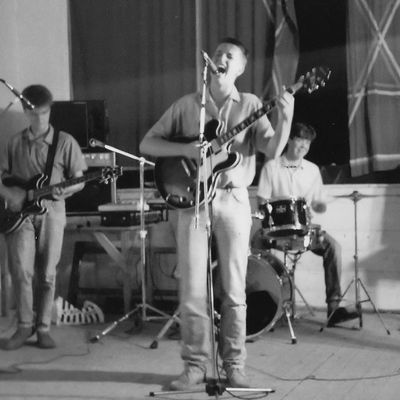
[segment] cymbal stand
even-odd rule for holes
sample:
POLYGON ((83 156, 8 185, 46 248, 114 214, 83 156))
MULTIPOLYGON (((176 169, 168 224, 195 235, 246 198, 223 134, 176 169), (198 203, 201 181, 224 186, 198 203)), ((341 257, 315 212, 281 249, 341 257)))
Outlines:
MULTIPOLYGON (((235 388, 227 388, 220 380, 218 372, 217 356, 216 335, 217 329, 214 322, 216 314, 214 304, 214 298, 212 276, 211 232, 212 230, 211 226, 210 209, 212 209, 212 203, 208 196, 208 176, 207 169, 208 163, 207 156, 209 149, 208 142, 204 139, 205 116, 206 91, 208 67, 211 60, 203 50, 204 65, 203 72, 203 83, 201 104, 200 117, 199 140, 200 164, 197 169, 197 176, 195 214, 195 229, 199 229, 200 203, 200 191, 202 182, 204 197, 204 207, 205 211, 204 216, 206 223, 208 249, 207 266, 207 296, 210 325, 212 369, 212 378, 207 381, 204 389, 184 391, 174 391, 150 392, 150 396, 164 396, 169 394, 176 396, 180 394, 198 393, 205 391, 209 396, 213 396, 217 399, 223 394, 225 390, 229 392, 240 392, 245 393, 254 392, 267 394, 273 392, 273 389, 235 388)), ((212 174, 212 166, 210 162, 210 171, 212 174)))
POLYGON ((139 304, 133 309, 111 324, 104 330, 90 339, 91 344, 98 341, 117 327, 120 323, 141 311, 141 321, 145 322, 150 320, 169 319, 170 315, 154 307, 147 303, 146 274, 146 242, 147 230, 145 229, 144 206, 145 201, 144 196, 144 165, 146 164, 152 166, 156 165, 152 162, 147 160, 143 157, 138 157, 126 152, 105 144, 95 139, 91 139, 89 142, 92 147, 102 147, 106 149, 123 155, 127 157, 138 161, 140 165, 140 234, 141 252, 140 263, 141 285, 141 303, 139 304), (147 309, 160 316, 150 316, 146 313, 147 309))
MULTIPOLYGON (((390 331, 386 326, 379 312, 361 279, 359 276, 358 255, 358 231, 357 208, 358 201, 367 196, 363 195, 357 191, 353 191, 350 195, 340 196, 349 198, 353 201, 354 207, 354 257, 353 255, 354 263, 354 276, 348 285, 340 299, 340 301, 342 300, 352 285, 354 284, 355 290, 355 306, 359 316, 359 326, 360 330, 363 326, 362 309, 362 302, 370 302, 375 312, 378 316, 382 325, 385 329, 387 334, 390 335, 390 331), (360 287, 362 288, 368 299, 360 300, 360 287)), ((328 317, 326 324, 323 326, 327 326, 334 312, 334 310, 328 317)), ((322 331, 324 327, 319 330, 322 331)))

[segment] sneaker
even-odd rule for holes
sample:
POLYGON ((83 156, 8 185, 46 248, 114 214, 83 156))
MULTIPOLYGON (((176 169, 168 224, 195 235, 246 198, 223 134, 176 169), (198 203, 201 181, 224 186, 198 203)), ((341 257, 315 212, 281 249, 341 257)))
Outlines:
POLYGON ((23 346, 26 342, 35 332, 34 328, 32 327, 19 327, 16 331, 4 344, 3 349, 6 350, 15 350, 23 346))
POLYGON ((38 347, 44 349, 49 349, 57 347, 55 342, 47 331, 37 331, 37 339, 38 337, 37 343, 38 347))
POLYGON ((181 375, 175 380, 170 383, 170 389, 174 391, 183 391, 192 389, 198 385, 206 382, 206 374, 205 370, 201 369, 200 367, 194 366, 187 366, 181 375))
POLYGON ((238 388, 249 388, 250 386, 243 368, 239 367, 228 367, 227 369, 226 367, 227 386, 229 387, 238 388))
POLYGON ((327 326, 332 327, 339 323, 355 319, 359 317, 359 313, 356 311, 348 311, 346 308, 342 307, 338 307, 337 310, 336 308, 332 314, 332 311, 328 311, 328 318, 329 318, 327 326))

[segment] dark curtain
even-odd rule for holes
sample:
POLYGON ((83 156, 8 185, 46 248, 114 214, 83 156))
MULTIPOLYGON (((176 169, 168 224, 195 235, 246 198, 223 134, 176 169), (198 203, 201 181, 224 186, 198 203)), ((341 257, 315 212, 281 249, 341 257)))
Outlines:
POLYGON ((400 112, 400 0, 377 1, 373 0, 355 0, 348 2, 348 18, 347 22, 348 42, 347 64, 348 78, 350 149, 350 160, 352 175, 356 176, 372 172, 392 169, 400 165, 400 143, 399 136, 400 112))
MULTIPOLYGON (((179 0, 70 0, 72 72, 72 86, 74 100, 105 99, 107 104, 110 125, 109 144, 128 152, 138 155, 140 140, 173 100, 196 89, 195 36, 195 1, 179 0)), ((119 162, 125 165, 131 163, 125 158, 119 162)))
MULTIPOLYGON (((251 92, 261 97, 270 98, 279 92, 283 84, 291 85, 294 81, 298 57, 297 39, 293 0, 198 0, 163 0, 70 0, 72 71, 73 94, 75 100, 95 99, 105 99, 108 105, 110 126, 109 144, 135 154, 139 154, 139 144, 142 137, 174 100, 185 94, 195 90, 202 67, 195 68, 199 58, 199 45, 211 55, 220 38, 233 35, 243 41, 250 51, 250 60, 245 73, 238 82, 238 89, 251 92), (196 37, 196 9, 198 13, 199 29, 196 37)), ((123 165, 127 160, 120 160, 123 165)))

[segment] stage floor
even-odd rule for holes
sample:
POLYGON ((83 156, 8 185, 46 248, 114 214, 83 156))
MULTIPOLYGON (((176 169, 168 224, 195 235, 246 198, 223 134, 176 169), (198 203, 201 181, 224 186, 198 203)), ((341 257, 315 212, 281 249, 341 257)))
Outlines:
MULTIPOLYGON (((15 351, 0 350, 0 399, 147 399, 150 392, 156 392, 156 397, 166 399, 197 399, 216 398, 206 394, 203 385, 199 386, 200 393, 158 395, 159 391, 167 390, 167 384, 181 372, 180 348, 174 325, 158 343, 158 349, 148 348, 166 321, 146 321, 139 333, 132 320, 127 319, 96 343, 90 343, 89 339, 106 329, 119 316, 109 316, 106 323, 93 325, 61 325, 53 327, 52 332, 59 346, 51 350, 41 350, 34 346, 34 341, 15 351)), ((399 398, 400 386, 400 314, 382 313, 383 321, 392 334, 388 335, 376 313, 363 313, 363 327, 360 331, 358 320, 350 321, 334 328, 326 328, 320 332, 325 316, 325 312, 317 311, 315 316, 311 316, 304 311, 304 315, 294 321, 293 327, 298 343, 292 345, 287 324, 284 320, 279 320, 273 331, 263 332, 248 344, 247 373, 253 388, 271 388, 276 391, 267 396, 272 400, 393 400, 399 398)), ((0 332, 2 341, 13 332, 15 321, 12 316, 0 318, 0 332)), ((227 399, 233 397, 226 391, 218 398, 227 399)), ((253 393, 249 397, 259 396, 253 393)), ((213 372, 210 366, 209 375, 213 372)), ((234 393, 241 396, 246 394, 234 393)))

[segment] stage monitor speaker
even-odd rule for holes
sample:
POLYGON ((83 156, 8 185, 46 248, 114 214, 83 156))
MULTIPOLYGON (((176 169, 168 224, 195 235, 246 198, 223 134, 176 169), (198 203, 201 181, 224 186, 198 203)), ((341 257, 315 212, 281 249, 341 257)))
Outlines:
POLYGON ((104 100, 75 100, 73 101, 55 101, 52 106, 50 118, 51 124, 58 129, 70 133, 78 142, 82 149, 89 149, 89 139, 94 138, 104 142, 108 142, 109 126, 106 104, 104 100))

